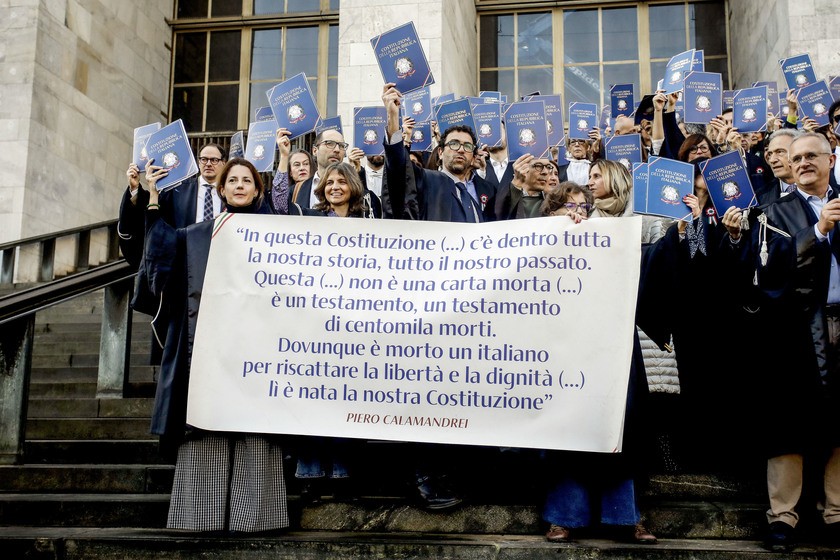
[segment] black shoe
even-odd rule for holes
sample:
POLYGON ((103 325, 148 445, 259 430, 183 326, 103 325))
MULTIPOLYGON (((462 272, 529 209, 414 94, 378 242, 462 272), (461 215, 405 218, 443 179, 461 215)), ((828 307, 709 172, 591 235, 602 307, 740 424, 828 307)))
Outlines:
POLYGON ((826 524, 823 526, 822 537, 823 543, 827 546, 834 548, 840 548, 840 522, 836 522, 834 523, 826 524))
POLYGON ((317 504, 321 502, 322 494, 322 484, 318 481, 314 481, 304 483, 300 491, 300 501, 302 506, 305 507, 317 504))
POLYGON ((792 550, 796 544, 795 539, 795 532, 794 527, 786 523, 779 521, 769 524, 769 533, 766 545, 767 549, 773 552, 788 552, 792 550))
POLYGON ((420 503, 425 509, 432 510, 441 510, 454 507, 460 504, 462 500, 450 490, 446 488, 439 479, 434 479, 428 476, 421 476, 416 479, 416 486, 420 503))

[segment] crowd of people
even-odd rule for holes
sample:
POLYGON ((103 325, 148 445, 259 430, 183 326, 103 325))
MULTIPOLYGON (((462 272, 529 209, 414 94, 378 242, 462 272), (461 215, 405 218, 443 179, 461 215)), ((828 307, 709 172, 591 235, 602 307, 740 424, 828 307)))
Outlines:
MULTIPOLYGON (((633 118, 618 117, 613 134, 641 134, 644 158, 660 156, 695 164, 694 192, 682 200, 692 215, 680 222, 645 215, 642 237, 642 272, 624 430, 624 452, 610 455, 547 451, 544 514, 548 541, 565 542, 580 528, 598 524, 625 527, 627 538, 643 545, 657 540, 642 524, 637 495, 654 448, 665 471, 724 470, 747 451, 766 461, 769 502, 767 547, 786 551, 795 544, 804 475, 820 466, 822 528, 833 546, 840 543, 840 432, 836 428, 840 283, 834 226, 840 218, 834 128, 840 118, 840 101, 830 107, 831 127, 818 128, 812 120, 797 123, 796 94, 788 93, 789 115, 784 122, 768 113, 767 133, 742 134, 732 126, 731 108, 704 125, 682 123, 675 111, 677 97, 658 92, 643 99, 633 118), (712 203, 698 164, 723 152, 739 151, 757 196, 757 207, 742 213, 732 209, 719 216, 712 203)), ((603 159, 603 130, 592 129, 589 140, 567 140, 564 159, 526 155, 510 162, 506 146, 482 147, 469 126, 454 126, 438 133, 431 152, 411 151, 412 119, 400 119, 401 92, 386 83, 381 97, 388 116, 383 156, 369 156, 348 146, 339 130, 319 132, 310 151, 291 151, 288 130, 277 130, 278 169, 267 187, 251 163, 241 158, 226 159, 223 147, 206 143, 197 154, 201 174, 159 194, 154 186, 167 171, 151 160, 144 171, 130 164, 118 223, 123 255, 140 270, 133 306, 150 314, 162 354, 151 429, 177 464, 167 527, 207 532, 276 530, 289 524, 280 437, 257 434, 219 434, 195 429, 185 424, 192 345, 213 221, 222 212, 422 220, 470 223, 564 215, 576 222, 633 215, 632 176, 624 164, 603 159)), ((301 437, 296 446, 296 477, 304 480, 302 500, 318 495, 317 481, 340 481, 352 476, 351 462, 359 441, 301 437)), ((423 506, 434 511, 456 506, 463 500, 449 475, 451 447, 415 444, 410 453, 412 483, 423 506)))

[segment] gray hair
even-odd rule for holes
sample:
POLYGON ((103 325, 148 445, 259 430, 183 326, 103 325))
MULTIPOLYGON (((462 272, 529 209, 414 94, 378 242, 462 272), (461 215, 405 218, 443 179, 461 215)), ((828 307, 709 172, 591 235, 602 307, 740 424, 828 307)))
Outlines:
POLYGON ((767 144, 774 138, 778 137, 785 136, 789 137, 794 140, 803 135, 801 131, 795 129, 787 128, 782 128, 777 130, 767 137, 767 144))
POLYGON ((822 145, 824 150, 829 153, 834 153, 831 149, 830 144, 827 138, 823 135, 818 133, 810 132, 804 132, 795 137, 791 143, 791 146, 789 147, 789 151, 792 151, 794 142, 807 138, 815 138, 819 139, 822 145))

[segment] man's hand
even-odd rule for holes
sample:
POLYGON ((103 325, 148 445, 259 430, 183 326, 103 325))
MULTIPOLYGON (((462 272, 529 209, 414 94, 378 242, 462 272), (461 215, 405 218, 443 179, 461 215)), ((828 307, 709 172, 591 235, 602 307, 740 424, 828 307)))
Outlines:
POLYGON ((145 167, 145 172, 146 180, 150 193, 149 204, 158 204, 159 200, 159 196, 156 184, 158 180, 168 175, 168 170, 162 167, 152 165, 154 158, 147 160, 145 167))
POLYGON ((725 122, 721 116, 713 118, 710 122, 710 125, 716 134, 715 138, 713 140, 715 144, 720 145, 724 144, 732 128, 732 127, 725 122))
POLYGON ((726 144, 733 150, 741 150, 743 146, 742 137, 740 133, 737 128, 730 128, 728 135, 726 137, 726 144))
POLYGON ((835 198, 824 205, 821 211, 817 227, 822 234, 826 236, 833 230, 837 221, 840 220, 840 199, 835 198))
POLYGON ((276 144, 278 148, 280 157, 282 158, 284 157, 288 158, 290 153, 290 138, 289 140, 290 133, 287 129, 283 128, 279 128, 276 132, 276 144))
POLYGON ((806 117, 802 121, 802 128, 808 132, 815 133, 819 127, 818 123, 814 120, 810 118, 806 117))
POLYGON ((530 170, 530 165, 534 158, 534 156, 530 154, 523 154, 513 163, 514 175, 513 181, 520 187, 525 183, 526 177, 530 170))
POLYGON ((129 185, 131 192, 135 191, 140 187, 139 168, 136 164, 132 162, 126 171, 126 175, 129 185))
POLYGON ((413 131, 416 125, 416 122, 414 118, 407 116, 403 118, 402 125, 403 135, 403 139, 406 145, 410 146, 412 142, 412 137, 413 131))
POLYGON ((726 211, 722 217, 722 222, 732 239, 737 241, 741 236, 741 229, 742 213, 738 208, 733 206, 726 211))
POLYGON ((665 95, 661 92, 657 92, 654 96, 653 101, 654 109, 656 112, 660 112, 664 111, 664 107, 668 101, 665 95))
POLYGON ((798 106, 797 97, 797 90, 791 89, 787 91, 786 97, 786 101, 789 108, 789 114, 796 115, 798 106))
POLYGON ((484 170, 486 167, 486 160, 488 153, 487 148, 487 144, 481 144, 476 151, 475 155, 473 158, 471 165, 474 170, 484 170))
POLYGON ((387 127, 388 141, 394 133, 398 131, 400 127, 399 116, 399 108, 402 102, 402 95, 395 87, 395 83, 386 83, 383 88, 382 100, 388 115, 387 127))
POLYGON ((767 132, 771 133, 782 128, 782 124, 781 120, 776 117, 772 112, 768 112, 767 117, 767 132))
POLYGON ((360 171, 361 167, 361 159, 366 155, 362 149, 353 147, 347 154, 348 160, 355 167, 356 171, 360 171))

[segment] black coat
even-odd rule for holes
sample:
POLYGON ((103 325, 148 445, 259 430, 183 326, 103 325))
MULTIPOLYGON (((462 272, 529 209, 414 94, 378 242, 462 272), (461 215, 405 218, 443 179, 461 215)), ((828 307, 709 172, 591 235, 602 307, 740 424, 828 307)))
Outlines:
POLYGON ((498 179, 488 156, 486 163, 486 169, 485 180, 495 188, 497 193, 506 187, 509 186, 514 176, 513 162, 508 162, 502 177, 501 180, 498 179))
MULTIPOLYGON (((365 196, 368 197, 371 210, 374 218, 380 218, 383 216, 381 199, 366 187, 366 177, 362 169, 359 173, 360 178, 365 189, 365 196)), ((310 200, 312 192, 312 187, 314 179, 314 174, 302 184, 298 194, 297 201, 298 206, 302 209, 310 209, 310 200)), ((290 185, 288 196, 288 208, 294 208, 294 202, 292 199, 294 192, 294 186, 290 185)), ((383 189, 384 187, 384 177, 383 179, 383 189)))
POLYGON ((521 189, 509 183, 500 189, 497 193, 495 213, 498 220, 504 220, 515 219, 519 217, 529 218, 537 216, 519 216, 520 204, 523 198, 523 193, 521 189))
MULTIPOLYGON (((408 165, 407 151, 402 143, 385 145, 387 170, 389 181, 383 188, 383 197, 386 189, 395 214, 397 208, 404 208, 403 216, 409 213, 409 209, 417 207, 418 219, 433 221, 458 222, 468 222, 466 214, 458 199, 457 188, 453 180, 443 173, 408 165)), ((474 174, 473 179, 482 221, 492 221, 496 219, 495 210, 496 192, 494 186, 474 174)))

